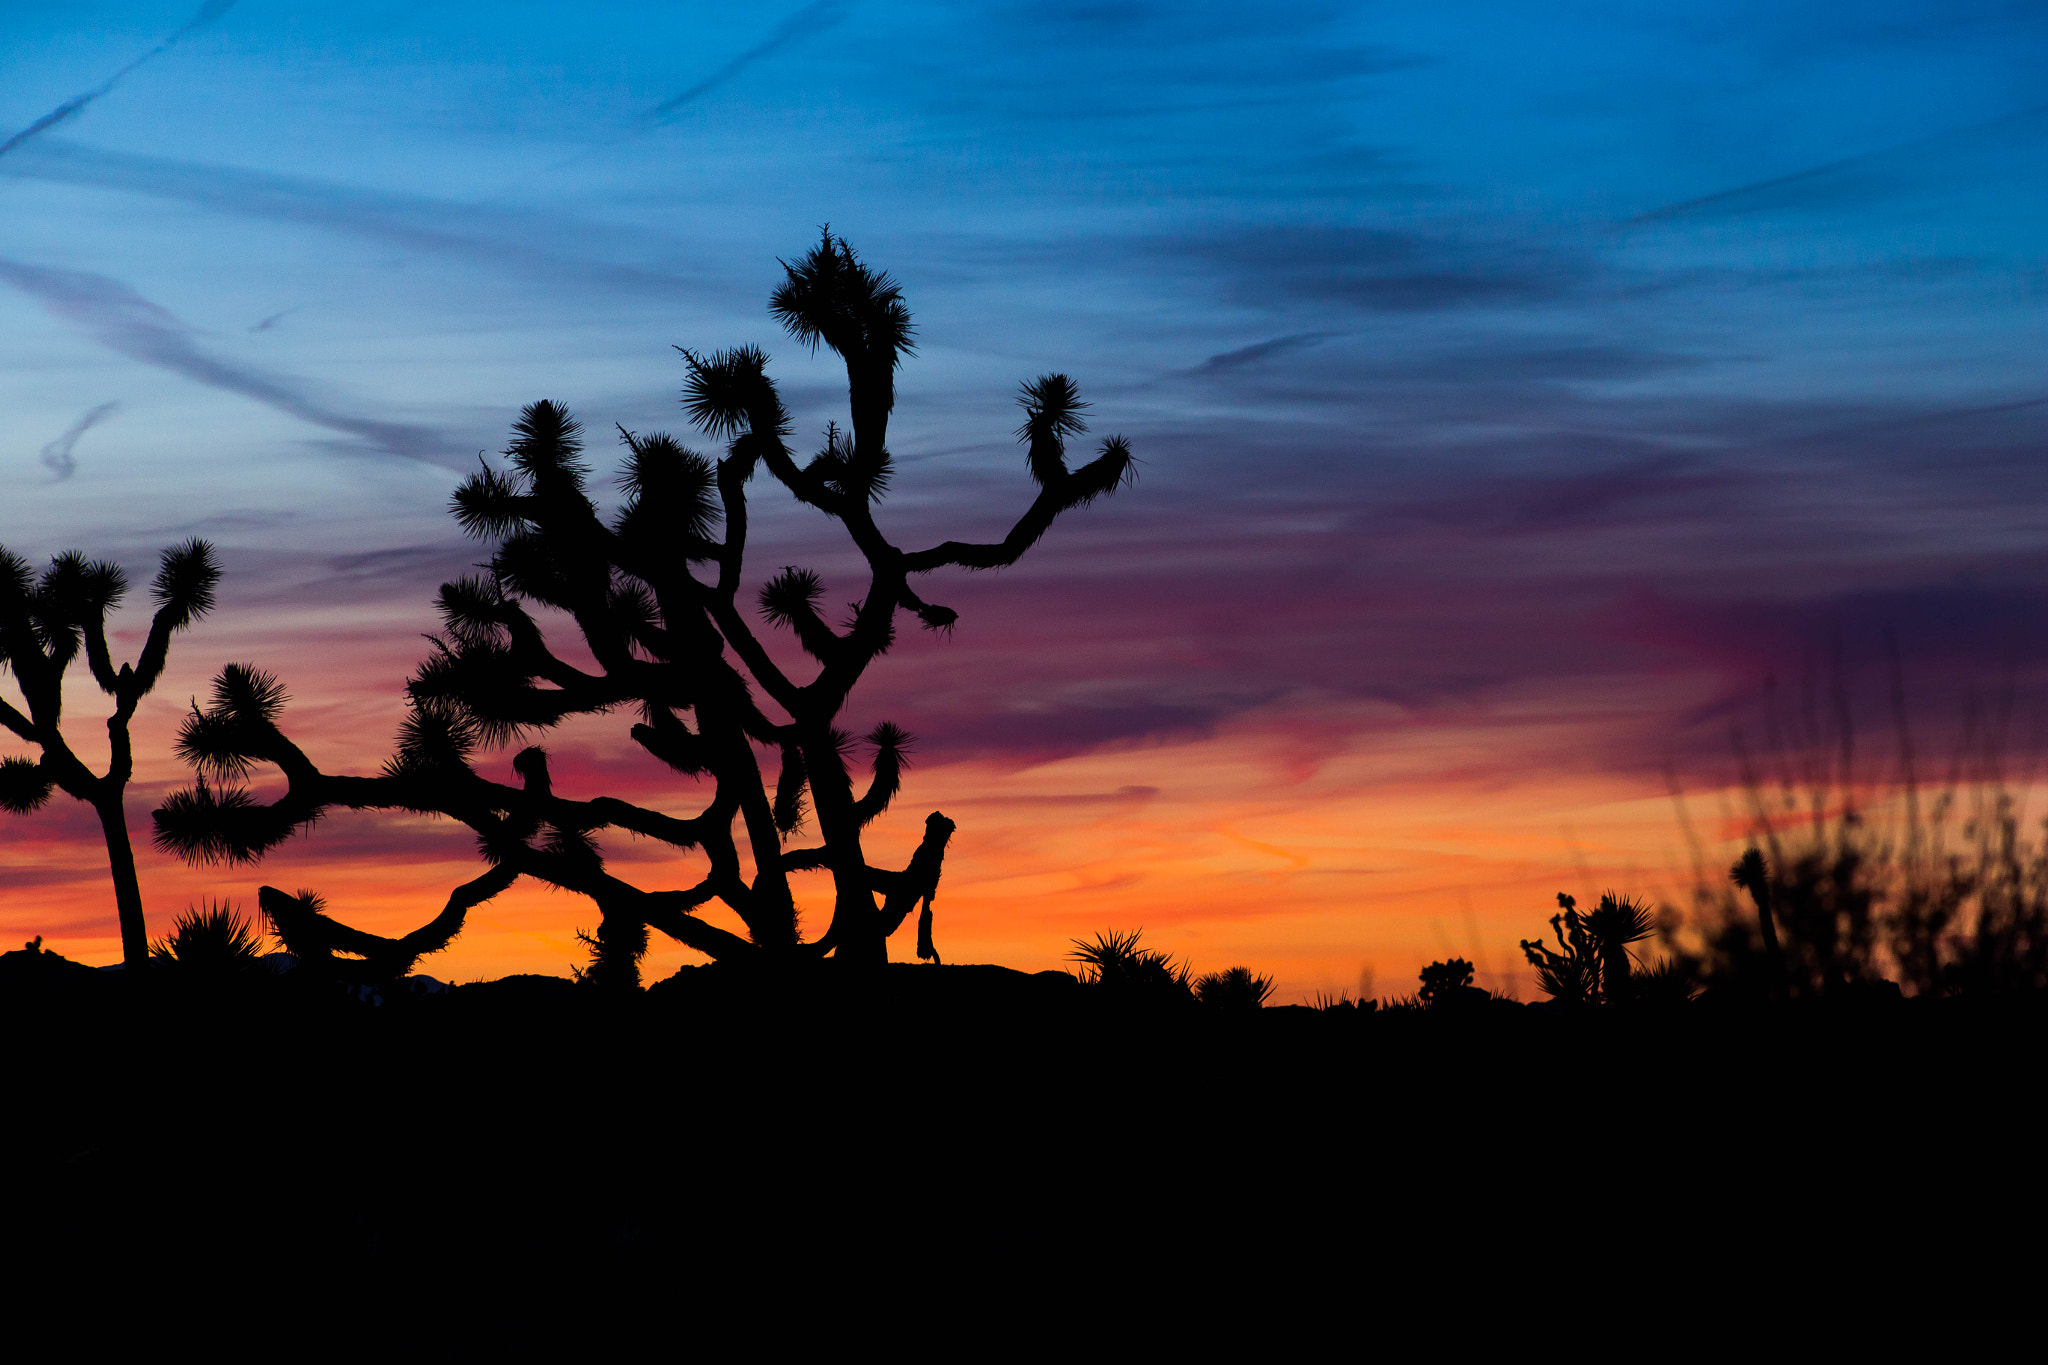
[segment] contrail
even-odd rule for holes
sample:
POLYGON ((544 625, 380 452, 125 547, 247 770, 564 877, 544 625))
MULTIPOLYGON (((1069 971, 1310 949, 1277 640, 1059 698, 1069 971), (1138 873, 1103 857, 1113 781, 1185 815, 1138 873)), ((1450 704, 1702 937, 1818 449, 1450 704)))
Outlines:
POLYGON ((1805 182, 1820 180, 1833 174, 1901 152, 1914 151, 1948 140, 2017 123, 2048 113, 2048 104, 2036 104, 1987 120, 1942 131, 1802 169, 1795 172, 1761 180, 1639 213, 1623 221, 1623 226, 1646 224, 1682 217, 1805 182))
POLYGON ((77 115, 93 102, 111 91, 132 72, 194 32, 216 21, 232 9, 237 0, 207 0, 194 16, 154 47, 116 72, 96 88, 68 99, 29 126, 0 144, 0 156, 4 156, 25 142, 77 115))
POLYGON ((644 117, 644 121, 657 121, 671 114, 729 80, 748 66, 766 57, 798 38, 830 27, 844 17, 845 0, 815 0, 789 16, 761 42, 732 59, 692 87, 654 107, 644 117))
POLYGON ((90 409, 75 421, 63 434, 41 448, 41 461, 55 473, 60 483, 75 474, 76 464, 73 454, 74 446, 86 431, 119 409, 119 402, 105 402, 90 409))
POLYGON ((287 377, 236 365, 204 352, 182 321, 117 280, 84 272, 38 267, 0 257, 0 283, 14 285, 53 313, 87 331, 104 346, 131 359, 173 372, 200 384, 247 398, 322 428, 355 437, 398 457, 462 469, 464 460, 437 431, 412 425, 364 417, 324 405, 287 377))

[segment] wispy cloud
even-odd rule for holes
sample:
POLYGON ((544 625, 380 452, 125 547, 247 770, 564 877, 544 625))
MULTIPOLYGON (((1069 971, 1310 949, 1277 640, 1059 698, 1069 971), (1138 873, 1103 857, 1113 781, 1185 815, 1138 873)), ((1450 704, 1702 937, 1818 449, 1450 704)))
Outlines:
POLYGON ((657 122, 668 117, 734 77, 747 68, 800 38, 823 32, 842 21, 850 7, 845 0, 814 0, 784 19, 765 39, 739 54, 692 86, 649 110, 643 121, 657 122))
POLYGON ((539 277, 603 284, 640 293, 677 294, 704 283, 681 275, 602 259, 597 254, 608 247, 624 250, 632 244, 608 239, 605 228, 544 214, 488 208, 426 197, 388 193, 316 179, 81 147, 59 139, 36 147, 9 162, 0 174, 101 188, 174 201, 239 217, 312 226, 434 255, 539 277))
POLYGON ((2048 121, 2048 104, 2037 104, 1991 119, 1773 176, 1646 211, 1626 220, 1629 227, 1686 218, 1831 205, 1865 194, 1889 182, 1883 173, 1885 162, 1910 153, 1922 153, 1990 133, 2004 133, 2048 121))
POLYGON ((94 89, 74 96, 0 144, 0 157, 4 157, 26 142, 75 117, 95 101, 109 93, 130 74, 189 35, 221 18, 233 7, 237 0, 208 0, 190 19, 153 48, 120 69, 94 89))
POLYGON ((202 351, 186 324, 120 281, 91 273, 38 267, 0 257, 0 280, 12 284, 56 315, 82 328, 111 350, 139 362, 174 372, 201 384, 248 398, 317 426, 361 439, 394 456, 459 466, 461 457, 441 435, 427 428, 360 417, 333 409, 313 400, 290 380, 233 364, 202 351))
POLYGON ((1313 331, 1283 336, 1210 356, 1196 370, 1196 374, 1209 374, 1253 366, 1306 348, 1340 334, 1326 331, 1313 331))
POLYGON ((1462 240, 1401 229, 1295 224, 1252 227, 1194 237, 1172 237, 1151 244, 1160 260, 1189 259, 1214 271, 1225 296, 1234 302, 1270 307, 1302 302, 1375 313, 1428 313, 1478 305, 1511 306, 1558 300, 1582 292, 1595 277, 1594 263, 1585 253, 1554 245, 1508 240, 1462 240))
POLYGON ((61 435, 43 446, 41 452, 42 463, 54 472, 59 482, 69 479, 76 471, 74 448, 85 432, 118 410, 120 403, 110 401, 98 405, 85 412, 61 435))

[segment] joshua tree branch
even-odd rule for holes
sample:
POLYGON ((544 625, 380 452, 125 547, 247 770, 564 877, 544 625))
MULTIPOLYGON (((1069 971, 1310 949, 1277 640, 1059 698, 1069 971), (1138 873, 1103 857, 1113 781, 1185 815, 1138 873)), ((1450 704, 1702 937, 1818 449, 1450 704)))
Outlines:
POLYGON ((1052 487, 1040 493, 1002 542, 993 544, 946 541, 935 547, 906 554, 903 561, 905 573, 922 573, 949 566, 979 569, 1003 567, 1014 563, 1043 536, 1067 505, 1052 487))
POLYGON ((925 834, 907 867, 894 880, 895 886, 886 893, 881 918, 884 937, 892 935, 919 900, 929 900, 935 896, 947 844, 957 827, 954 822, 934 811, 927 819, 925 834))
POLYGON ((89 669, 96 683, 104 693, 119 698, 122 692, 120 675, 112 662, 105 631, 104 611, 89 613, 82 623, 89 669))
POLYGON ((4 699, 0 699, 0 723, 24 740, 31 743, 39 743, 41 738, 39 729, 28 717, 23 715, 4 699))

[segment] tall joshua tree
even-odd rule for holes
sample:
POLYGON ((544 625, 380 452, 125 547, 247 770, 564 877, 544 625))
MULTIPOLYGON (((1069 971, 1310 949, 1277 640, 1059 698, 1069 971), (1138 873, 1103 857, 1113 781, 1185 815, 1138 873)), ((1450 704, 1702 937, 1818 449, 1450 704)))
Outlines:
POLYGON ((0 667, 11 668, 27 708, 26 714, 0 699, 0 723, 40 751, 40 759, 11 756, 0 762, 0 808, 21 814, 42 806, 57 789, 91 806, 101 823, 109 858, 125 963, 133 968, 148 961, 149 945, 140 890, 124 809, 125 790, 134 769, 129 727, 142 698, 154 688, 166 664, 171 636, 211 609, 219 574, 208 543, 196 539, 164 551, 151 592, 158 606, 138 660, 115 667, 107 641, 106 618, 127 592, 126 577, 118 566, 68 552, 55 558, 38 579, 21 558, 0 547, 0 667), (114 702, 107 723, 110 755, 106 773, 94 774, 69 746, 61 730, 64 676, 82 650, 94 681, 114 702))
MULTIPOLYGON (((1048 374, 1022 386, 1020 436, 1038 493, 1002 541, 899 549, 874 518, 894 472, 886 438, 899 364, 914 349, 912 320, 897 285, 829 234, 786 271, 769 307, 795 340, 839 355, 847 371, 850 429, 828 426, 819 451, 801 464, 788 446, 789 419, 760 349, 682 353, 687 416, 726 448, 714 460, 665 436, 624 431, 623 507, 607 521, 592 502, 577 424, 558 404, 539 401, 522 411, 502 469, 486 468, 458 487, 451 510, 464 531, 495 546, 485 573, 442 585, 438 605, 445 629, 412 679, 396 754, 375 778, 322 774, 278 727, 283 691, 254 668, 230 666, 180 739, 200 779, 155 813, 159 843, 193 860, 253 860, 332 806, 441 812, 470 825, 491 868, 436 918, 436 941, 459 926, 460 909, 522 875, 591 897, 600 913, 592 970, 598 980, 634 981, 650 927, 715 958, 886 960, 886 941, 920 903, 919 955, 935 960, 930 911, 953 822, 934 811, 907 867, 885 870, 867 862, 862 834, 899 793, 910 737, 894 724, 879 725, 858 742, 834 726, 856 682, 894 642, 899 611, 945 633, 957 614, 922 598, 913 583, 938 569, 1012 565, 1065 512, 1116 490, 1134 475, 1128 443, 1110 437, 1089 462, 1070 468, 1066 442, 1084 430, 1083 403, 1068 377, 1048 374), (772 658, 740 598, 750 483, 762 468, 791 495, 837 522, 865 560, 867 589, 847 621, 827 623, 818 573, 784 567, 752 604, 768 626, 788 631, 815 666, 797 678, 772 658), (555 790, 544 749, 529 746, 513 757, 511 783, 484 776, 479 756, 575 716, 631 711, 630 738, 706 795, 700 812, 682 819, 603 795, 581 800, 555 790), (641 889, 609 871, 597 836, 614 827, 702 854, 706 873, 689 889, 641 889), (790 873, 825 869, 835 886, 830 924, 806 942, 790 890, 790 873), (551 648, 533 607, 555 608, 572 618, 597 671, 576 667, 551 648), (258 762, 283 770, 286 795, 261 805, 236 784, 258 762), (695 912, 715 899, 739 915, 744 937, 712 925, 695 912), (848 761, 865 750, 869 775, 858 791, 848 761)), ((307 900, 292 915, 319 914, 307 900)))

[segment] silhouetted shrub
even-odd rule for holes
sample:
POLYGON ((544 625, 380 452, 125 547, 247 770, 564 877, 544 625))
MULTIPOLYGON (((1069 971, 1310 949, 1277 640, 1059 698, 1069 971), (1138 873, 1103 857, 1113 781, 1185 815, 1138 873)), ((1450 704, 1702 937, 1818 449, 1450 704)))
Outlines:
POLYGON ((1970 764, 1959 758, 1948 786, 1925 803, 1913 781, 1909 746, 1902 734, 1901 777, 1895 783, 1856 785, 1845 776, 1846 757, 1823 765, 1807 758, 1802 777, 1789 772, 1768 783, 1753 772, 1746 775, 1753 841, 1721 884, 1702 875, 1691 921, 1667 927, 1666 938, 1694 972, 1718 994, 1759 998, 1872 997, 1898 987, 1915 995, 1994 994, 2048 990, 2048 842, 2022 833, 2015 797, 2004 785, 1995 753, 1979 757, 1977 776, 1964 780, 1970 764))
POLYGON ((1472 987, 1474 968, 1472 963, 1459 957, 1446 961, 1432 962, 1420 971, 1421 987, 1417 994, 1424 1005, 1431 1006, 1447 1003, 1459 993, 1472 987))

